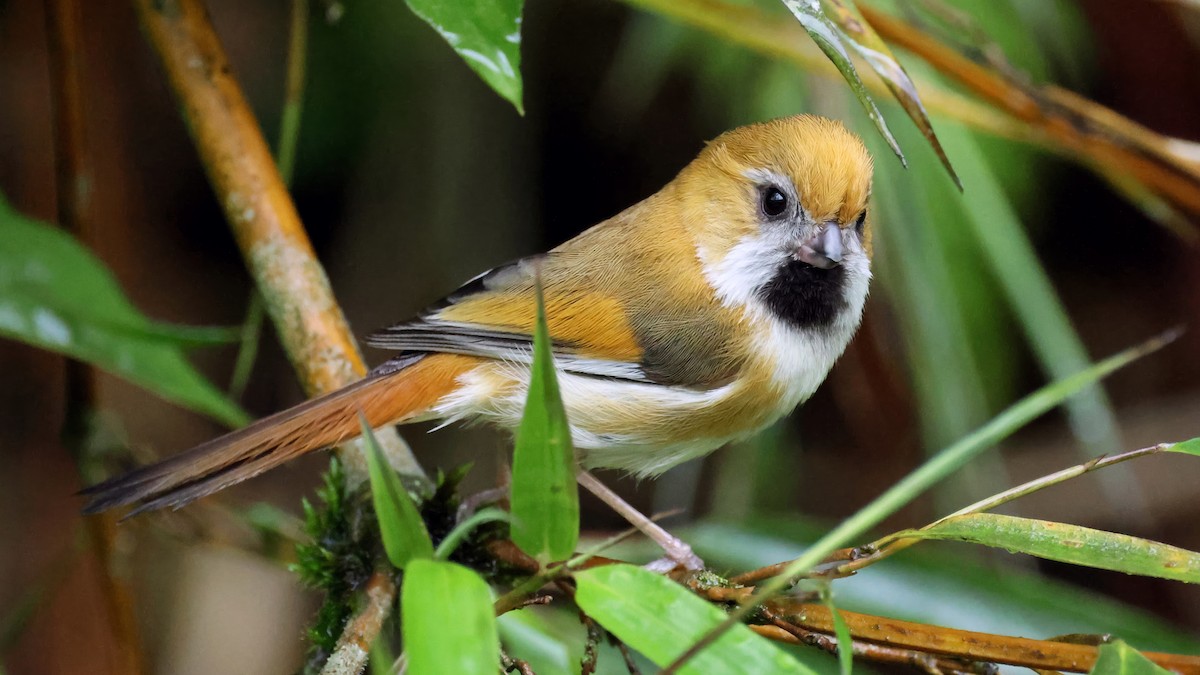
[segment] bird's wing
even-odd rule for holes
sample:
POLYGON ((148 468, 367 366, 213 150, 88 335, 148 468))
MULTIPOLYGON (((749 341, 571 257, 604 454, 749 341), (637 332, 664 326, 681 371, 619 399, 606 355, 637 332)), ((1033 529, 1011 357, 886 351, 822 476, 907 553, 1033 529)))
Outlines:
POLYGON ((476 277, 414 319, 375 332, 365 340, 372 346, 405 352, 461 354, 524 363, 532 360, 532 335, 536 319, 535 281, 540 275, 556 366, 568 372, 643 382, 658 381, 643 370, 641 362, 643 352, 627 319, 625 306, 616 298, 599 291, 580 288, 577 274, 569 274, 558 254, 553 252, 505 264, 476 277))

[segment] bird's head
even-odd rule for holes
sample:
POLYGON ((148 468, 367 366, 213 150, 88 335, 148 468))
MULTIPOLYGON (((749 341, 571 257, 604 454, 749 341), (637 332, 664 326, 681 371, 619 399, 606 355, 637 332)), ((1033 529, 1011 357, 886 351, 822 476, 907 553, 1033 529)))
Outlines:
POLYGON ((723 304, 763 308, 795 328, 822 328, 843 318, 858 324, 870 276, 870 238, 868 204, 871 188, 872 162, 860 139, 837 121, 804 114, 743 127, 717 137, 680 175, 676 183, 684 220, 692 232, 704 274, 723 304))

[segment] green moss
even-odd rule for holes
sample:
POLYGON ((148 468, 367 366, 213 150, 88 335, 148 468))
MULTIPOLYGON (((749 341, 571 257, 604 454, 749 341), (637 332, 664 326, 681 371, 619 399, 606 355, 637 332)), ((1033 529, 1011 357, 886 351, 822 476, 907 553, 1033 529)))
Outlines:
MULTIPOLYGON (((388 568, 368 487, 353 491, 347 491, 342 465, 334 458, 317 494, 320 504, 303 501, 305 529, 312 542, 297 547, 297 562, 292 567, 304 584, 325 593, 325 600, 308 631, 310 647, 303 673, 317 673, 332 652, 347 620, 354 611, 358 591, 365 585, 374 570, 388 568)), ((461 482, 471 467, 466 465, 438 477, 433 494, 406 483, 406 488, 421 501, 419 510, 434 543, 440 543, 455 526, 461 501, 459 490, 461 482)), ((521 575, 521 570, 503 568, 487 551, 488 541, 508 537, 507 523, 487 523, 474 530, 452 555, 452 560, 476 570, 493 583, 503 583, 521 575)))
POLYGON ((377 529, 365 490, 348 493, 340 462, 334 459, 317 494, 322 504, 316 507, 306 499, 303 503, 306 531, 312 542, 297 547, 298 562, 291 567, 306 585, 325 592, 325 600, 308 632, 310 643, 309 654, 303 673, 317 673, 331 652, 352 610, 356 592, 365 584, 373 571, 380 547, 377 529))

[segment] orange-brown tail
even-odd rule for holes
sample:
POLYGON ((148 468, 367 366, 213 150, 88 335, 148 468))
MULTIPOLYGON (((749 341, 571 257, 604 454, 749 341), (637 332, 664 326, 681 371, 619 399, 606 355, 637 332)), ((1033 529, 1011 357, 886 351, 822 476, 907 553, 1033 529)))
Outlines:
POLYGON ((169 506, 175 508, 257 475, 304 454, 352 439, 360 434, 359 411, 373 427, 417 419, 454 387, 458 376, 477 361, 469 357, 439 354, 422 357, 402 369, 374 374, 354 384, 254 422, 248 426, 167 459, 82 490, 90 498, 83 511, 93 513, 128 504, 139 504, 129 515, 169 506))

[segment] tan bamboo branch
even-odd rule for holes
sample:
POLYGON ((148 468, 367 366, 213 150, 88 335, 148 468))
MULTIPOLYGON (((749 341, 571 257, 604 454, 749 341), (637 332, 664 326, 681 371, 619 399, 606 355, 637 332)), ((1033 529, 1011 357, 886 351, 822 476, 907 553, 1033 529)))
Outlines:
MULTIPOLYGON (((201 0, 133 0, 139 19, 165 70, 210 181, 218 197, 247 264, 265 300, 283 346, 307 394, 316 395, 334 390, 361 378, 367 369, 288 193, 267 144, 233 74, 226 56, 201 0)), ((423 476, 411 452, 395 432, 385 428, 378 437, 398 471, 423 476)), ((367 472, 361 452, 340 452, 351 480, 364 480, 367 472)))
POLYGON ((348 621, 334 651, 321 671, 322 675, 356 675, 361 672, 367 661, 371 644, 379 633, 383 622, 389 614, 397 591, 396 587, 390 575, 383 572, 376 572, 369 580, 364 593, 364 605, 359 612, 348 621))
MULTIPOLYGON (((966 660, 1070 672, 1089 672, 1098 655, 1098 648, 1088 645, 996 635, 929 625, 839 610, 855 640, 895 648, 912 650, 966 660)), ((772 612, 802 629, 833 636, 834 630, 830 611, 826 606, 780 598, 766 604, 772 612)), ((1200 674, 1200 657, 1152 652, 1141 652, 1149 659, 1164 668, 1179 673, 1200 674)))
MULTIPOLYGON (((366 367, 261 132, 237 82, 201 0, 133 0, 141 24, 164 67, 206 171, 291 362, 309 396, 325 393, 349 384, 366 373, 366 367)), ((397 592, 388 575, 375 574, 366 588, 364 606, 349 622, 324 671, 328 673, 358 673, 365 664, 370 643, 376 636, 397 592)), ((424 473, 399 435, 389 426, 376 434, 392 465, 403 473, 421 477, 424 473)), ((351 481, 366 481, 367 472, 364 454, 348 445, 338 450, 351 481)))

